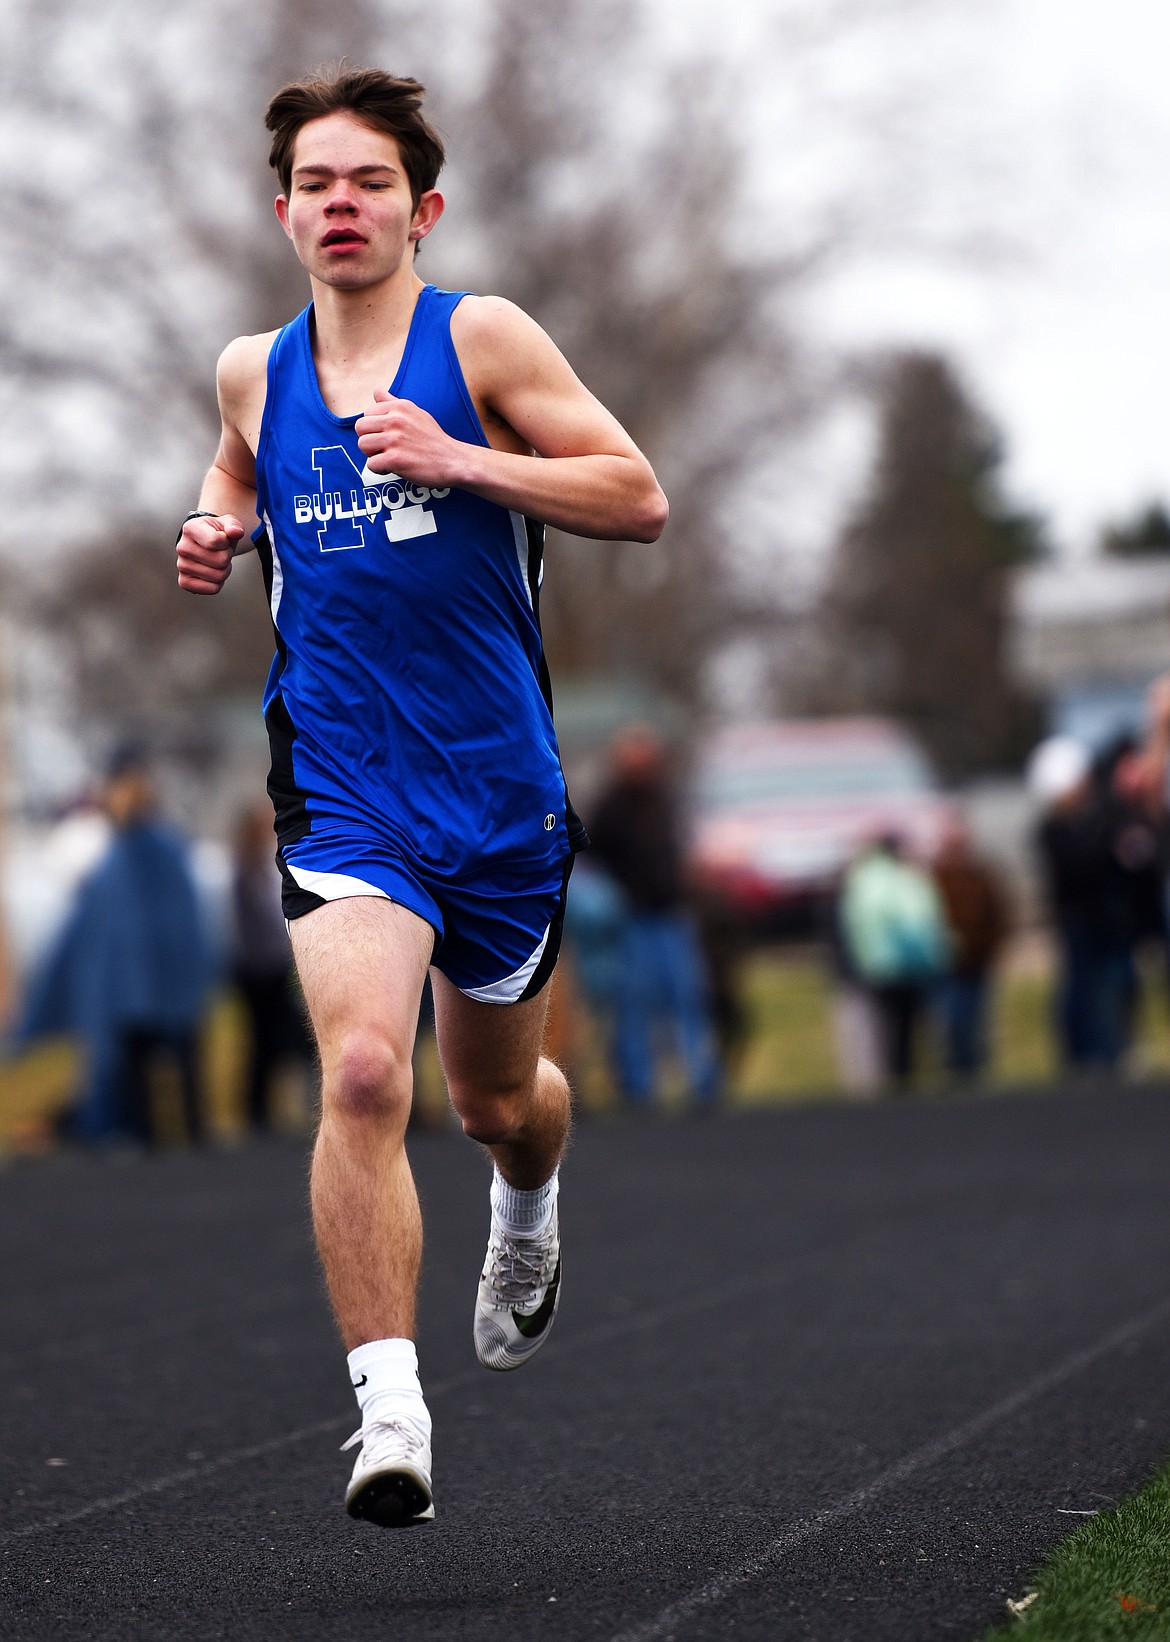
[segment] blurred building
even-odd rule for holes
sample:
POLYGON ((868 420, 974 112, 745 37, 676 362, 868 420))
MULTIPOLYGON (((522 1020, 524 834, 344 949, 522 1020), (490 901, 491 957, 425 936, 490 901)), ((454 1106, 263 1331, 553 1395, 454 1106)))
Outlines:
POLYGON ((1033 566, 1019 572, 1014 585, 1013 661, 1021 681, 1042 697, 1050 730, 1070 734, 1098 751, 1119 734, 1141 730, 1145 688, 1165 668, 1170 654, 1170 557, 1136 560, 1099 557, 1076 562, 1033 566))

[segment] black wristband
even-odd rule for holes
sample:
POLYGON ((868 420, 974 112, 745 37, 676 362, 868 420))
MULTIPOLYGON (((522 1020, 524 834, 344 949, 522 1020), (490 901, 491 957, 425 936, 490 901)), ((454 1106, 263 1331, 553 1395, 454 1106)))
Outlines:
POLYGON ((182 538, 184 528, 187 522, 196 519, 206 517, 219 517, 219 515, 210 510, 192 510, 186 514, 180 525, 180 529, 176 538, 176 546, 182 538))

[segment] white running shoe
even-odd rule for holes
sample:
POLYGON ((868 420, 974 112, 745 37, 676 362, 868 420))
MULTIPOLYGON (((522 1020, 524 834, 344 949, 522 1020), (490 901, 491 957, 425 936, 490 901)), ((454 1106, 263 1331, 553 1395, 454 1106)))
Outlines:
POLYGON ((479 1362, 491 1370, 509 1370, 524 1364, 544 1343, 556 1314, 560 1296, 561 1269, 557 1207, 554 1203, 549 1227, 537 1236, 525 1237, 504 1232, 493 1215, 488 1248, 478 1290, 474 1322, 474 1345, 479 1362))
POLYGON ((385 1526, 404 1526, 435 1518, 431 1487, 431 1448, 429 1435, 408 1417, 373 1420, 367 1428, 360 1428, 342 1446, 343 1452, 360 1443, 361 1447, 345 1497, 345 1508, 351 1516, 385 1526))

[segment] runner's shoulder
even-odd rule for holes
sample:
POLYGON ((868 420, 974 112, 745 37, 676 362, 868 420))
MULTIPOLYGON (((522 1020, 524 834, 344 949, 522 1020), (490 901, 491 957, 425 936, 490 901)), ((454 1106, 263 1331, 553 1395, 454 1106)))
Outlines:
POLYGON ((508 299, 493 295, 467 295, 456 307, 451 319, 451 334, 462 362, 489 377, 495 374, 494 367, 503 368, 513 379, 524 362, 536 367, 549 356, 556 357, 558 351, 542 327, 522 309, 508 299))
POLYGON ((278 331, 274 330, 264 333, 237 337, 226 346, 220 355, 217 367, 217 377, 221 398, 232 400, 248 396, 265 385, 268 356, 278 331))

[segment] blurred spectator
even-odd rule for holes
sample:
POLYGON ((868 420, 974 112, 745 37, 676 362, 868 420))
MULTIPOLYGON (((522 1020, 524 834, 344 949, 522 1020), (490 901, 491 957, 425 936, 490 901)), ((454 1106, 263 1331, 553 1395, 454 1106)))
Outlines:
POLYGON ((1112 869, 1119 881, 1117 896, 1124 898, 1128 927, 1129 955, 1128 989, 1123 1016, 1123 1042, 1126 1049, 1133 1045, 1140 990, 1139 951, 1148 945, 1156 946, 1165 966, 1167 943, 1166 875, 1170 857, 1170 832, 1163 793, 1150 785, 1150 767, 1144 751, 1123 742, 1103 772, 1106 784, 1102 799, 1108 817, 1112 869))
POLYGON ((281 904, 281 880, 274 858, 273 812, 266 801, 247 810, 240 818, 235 841, 232 887, 233 934, 232 975, 247 1014, 249 1041, 246 1082, 246 1117, 251 1130, 262 1133, 272 1126, 271 1107, 274 1075, 290 1058, 307 1061, 310 1053, 307 1033, 298 1006, 290 942, 281 904))
POLYGON ((832 1026, 834 1045, 841 1077, 846 1093, 854 1098, 871 1099, 880 1092, 885 1074, 885 1060, 882 1028, 872 991, 858 971, 852 959, 843 924, 846 874, 837 885, 833 896, 826 909, 825 935, 833 979, 832 1026))
POLYGON ((1154 680, 1149 689, 1146 700, 1147 734, 1140 751, 1140 778, 1144 801, 1164 814, 1170 798, 1170 673, 1166 673, 1154 680))
POLYGON ((571 879, 566 907, 564 934, 566 953, 571 969, 573 995, 581 1000, 597 1029, 608 1063, 613 1063, 615 1026, 624 973, 627 908, 624 895, 610 875, 592 858, 592 851, 577 860, 571 879))
POLYGON ((932 870, 950 937, 950 961, 936 992, 943 1031, 946 1069, 961 1075, 980 1072, 987 1060, 987 1024, 990 975, 1009 928, 1007 897, 998 874, 975 853, 968 828, 956 817, 950 822, 941 839, 932 870))
POLYGON ((850 968, 869 990, 880 1024, 884 1066, 887 1077, 898 1085, 907 1085, 916 1070, 921 1022, 929 994, 949 959, 949 940, 940 900, 930 875, 904 857, 901 841, 891 834, 874 842, 848 867, 841 902, 841 929, 850 968))
POLYGON ((626 914, 625 898, 614 880, 587 854, 575 864, 566 905, 565 936, 571 950, 576 981, 588 1004, 602 1019, 613 1016, 621 991, 626 914))
POLYGON ((632 727, 616 738, 611 754, 611 776, 588 824, 596 858, 624 895, 625 912, 614 1038, 615 1069, 622 1096, 630 1105, 645 1106, 654 1098, 656 1079, 656 1041, 662 1028, 668 1029, 681 1056, 692 1095, 702 1105, 717 1099, 721 1080, 709 1005, 709 983, 694 923, 687 905, 679 806, 664 745, 656 733, 647 727, 632 727))
POLYGON ((1165 942, 1164 880, 1168 849, 1166 812, 1155 757, 1126 741, 1118 742, 1092 767, 1085 751, 1059 737, 1042 745, 1033 756, 1028 779, 1046 809, 1037 834, 1060 957, 1056 1016, 1063 1060, 1069 1068, 1114 1067, 1131 1042, 1137 989, 1135 948, 1150 936, 1165 942))
POLYGON ((154 792, 140 754, 128 749, 113 761, 103 798, 114 831, 105 853, 79 887, 71 912, 31 985, 16 1035, 18 1045, 65 1032, 81 1038, 87 1055, 86 1084, 68 1121, 68 1131, 87 1141, 125 1137, 146 1144, 154 1139, 149 1086, 153 1064, 163 1055, 176 1064, 188 1137, 197 1143, 204 1134, 197 1037, 212 977, 213 963, 184 841, 156 817, 154 792))
POLYGON ((692 899, 698 937, 707 975, 708 999, 719 1061, 725 1082, 734 1079, 746 1048, 750 1030, 749 1015, 744 1003, 743 971, 750 945, 749 929, 744 918, 724 895, 700 887, 695 890, 692 899))
POLYGON ((1166 976, 1170 982, 1170 672, 1154 680, 1147 694, 1147 733, 1139 752, 1122 775, 1123 781, 1129 781, 1132 798, 1157 826, 1159 839, 1160 897, 1161 924, 1156 933, 1166 976))
POLYGON ((1091 763, 1087 749, 1069 737, 1052 737, 1033 752, 1026 772, 1029 787, 1042 808, 1036 839, 1057 947, 1056 1028, 1062 1063, 1068 1069, 1110 1062, 1120 1053, 1120 1022, 1113 1024, 1103 1003, 1103 991, 1117 991, 1106 974, 1106 957, 1098 927, 1098 883, 1106 867, 1098 828, 1093 827, 1091 763))

